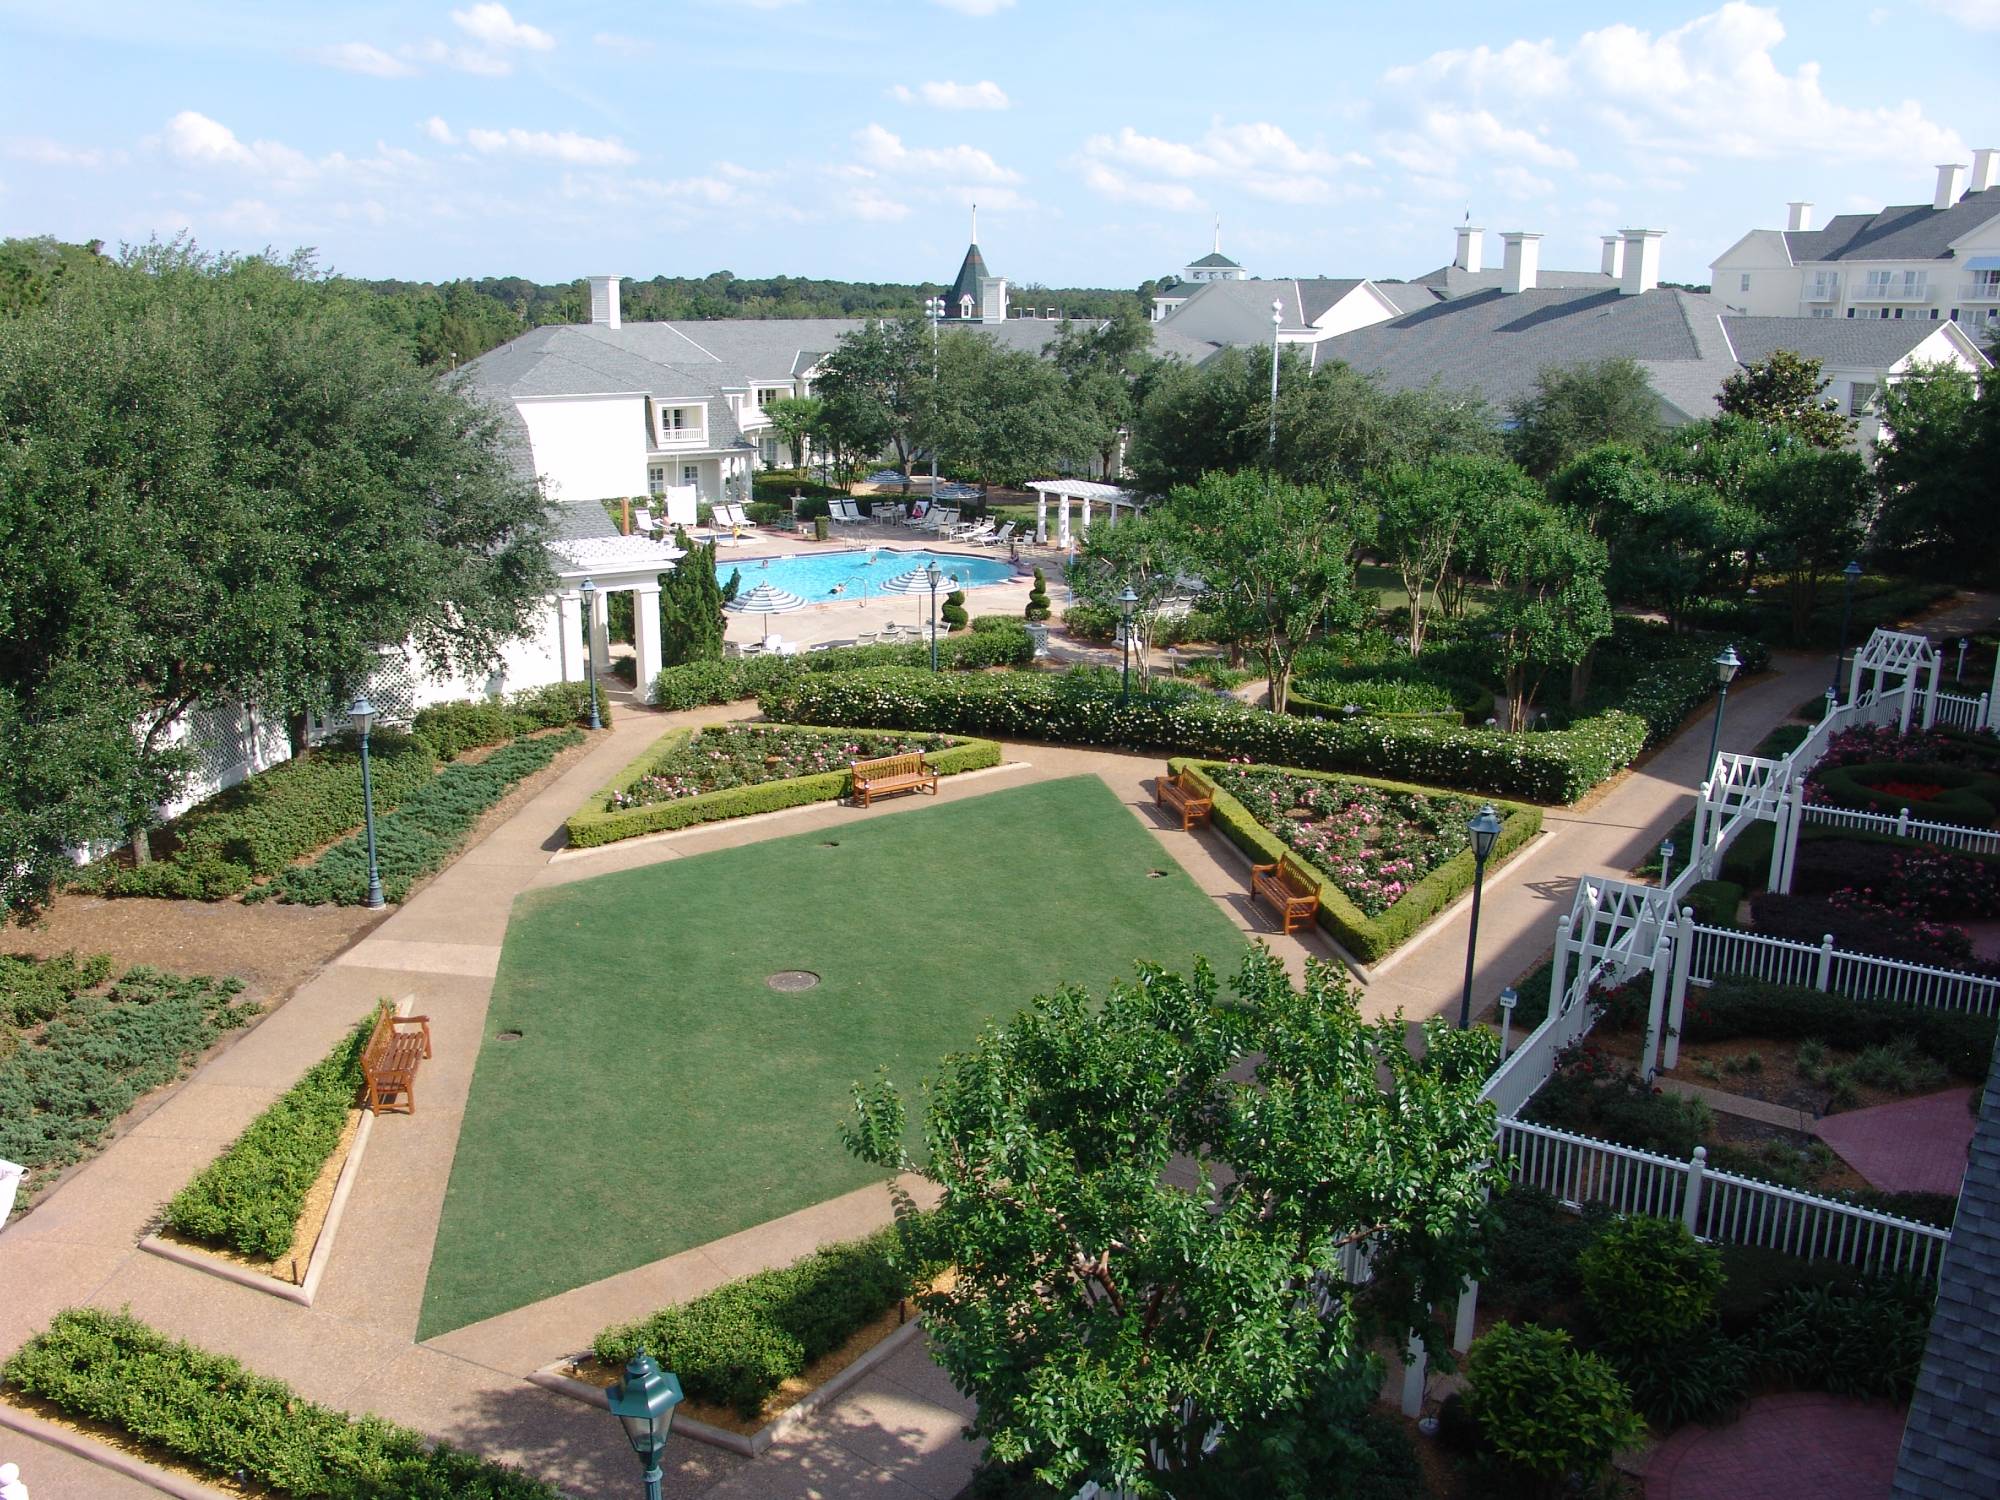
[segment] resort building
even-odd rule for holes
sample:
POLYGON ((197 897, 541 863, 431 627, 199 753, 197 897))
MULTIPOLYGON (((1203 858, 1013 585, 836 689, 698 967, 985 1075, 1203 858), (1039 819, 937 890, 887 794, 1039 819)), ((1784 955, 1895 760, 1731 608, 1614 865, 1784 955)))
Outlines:
POLYGON ((1160 321, 1181 306, 1196 292, 1209 283, 1248 280, 1248 273, 1239 263, 1222 253, 1220 246, 1220 222, 1217 218, 1212 251, 1184 266, 1178 282, 1154 295, 1150 316, 1153 321, 1160 321))

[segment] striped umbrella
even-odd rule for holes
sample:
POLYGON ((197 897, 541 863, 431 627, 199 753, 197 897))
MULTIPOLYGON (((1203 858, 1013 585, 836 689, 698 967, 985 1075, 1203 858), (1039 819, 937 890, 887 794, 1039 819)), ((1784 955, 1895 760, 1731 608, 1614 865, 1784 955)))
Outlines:
MULTIPOLYGON (((932 592, 927 568, 914 568, 891 578, 880 585, 880 589, 886 593, 928 595, 932 592)), ((956 584, 956 577, 948 577, 940 571, 939 588, 948 590, 956 584)), ((924 622, 920 616, 918 627, 921 632, 924 622)))
POLYGON ((759 584, 726 603, 725 608, 733 612, 757 614, 764 617, 763 626, 764 637, 768 640, 768 617, 773 614, 793 611, 804 607, 807 601, 801 597, 766 581, 759 584))

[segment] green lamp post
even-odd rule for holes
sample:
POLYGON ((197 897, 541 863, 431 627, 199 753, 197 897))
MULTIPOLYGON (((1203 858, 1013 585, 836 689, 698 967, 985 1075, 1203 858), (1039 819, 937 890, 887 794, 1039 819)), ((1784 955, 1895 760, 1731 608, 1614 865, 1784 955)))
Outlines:
POLYGON ((365 903, 368 908, 380 908, 386 903, 379 873, 372 795, 372 782, 370 758, 370 731, 377 716, 377 711, 364 692, 356 697, 349 709, 348 717, 358 736, 361 764, 367 862, 367 890, 365 903))
POLYGON ((1718 690, 1716 710, 1712 728, 1711 741, 1703 781, 1712 780, 1718 758, 1720 729, 1722 725, 1728 689, 1742 663, 1732 645, 1728 645, 1713 661, 1717 676, 1718 690))
POLYGON ((619 1419, 634 1450, 643 1465, 646 1500, 661 1500, 662 1471, 660 1462, 670 1434, 675 1409, 684 1398, 680 1383, 674 1373, 662 1371, 650 1355, 641 1349, 626 1365, 622 1379, 606 1392, 610 1411, 619 1419))
POLYGON ((1471 998, 1483 886, 1484 869, 1503 825, 1494 807, 1488 802, 1467 824, 1475 862, 1475 878, 1462 991, 1459 1030, 1469 1028, 1471 998))

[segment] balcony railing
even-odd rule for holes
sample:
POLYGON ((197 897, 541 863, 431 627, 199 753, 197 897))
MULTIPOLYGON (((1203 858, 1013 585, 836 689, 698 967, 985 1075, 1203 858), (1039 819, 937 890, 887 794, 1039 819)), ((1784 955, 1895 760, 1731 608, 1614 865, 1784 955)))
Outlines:
POLYGON ((704 425, 671 429, 662 433, 655 451, 669 451, 705 447, 708 439, 707 429, 704 425))
POLYGON ((1806 283, 1803 297, 1807 302, 1830 302, 1838 299, 1840 290, 1839 279, 1835 277, 1806 283))
POLYGON ((1984 303, 1993 303, 2000 302, 2000 280, 1976 279, 1963 282, 1960 287, 1959 298, 1961 302, 1984 303))
POLYGON ((1865 282, 1850 284, 1849 299, 1854 302, 1925 303, 1931 299, 1932 289, 1927 281, 1899 281, 1885 283, 1865 282))

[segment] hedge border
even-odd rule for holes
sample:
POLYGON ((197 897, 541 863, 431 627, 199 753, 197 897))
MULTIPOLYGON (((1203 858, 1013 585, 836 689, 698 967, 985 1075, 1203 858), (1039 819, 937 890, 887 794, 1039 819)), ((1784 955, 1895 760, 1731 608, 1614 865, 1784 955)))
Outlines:
MULTIPOLYGON (((636 784, 662 760, 681 749, 702 733, 747 728, 782 730, 828 736, 893 732, 863 727, 825 727, 756 722, 706 725, 673 731, 623 769, 569 818, 566 825, 572 848, 592 848, 648 834, 839 799, 852 791, 849 771, 824 772, 714 791, 686 798, 625 809, 610 808, 611 796, 636 784)), ((930 764, 941 777, 1000 765, 1002 752, 999 742, 956 735, 924 734, 926 739, 954 738, 961 744, 925 753, 930 764)))
MULTIPOLYGON (((1473 885, 1476 869, 1471 849, 1464 850, 1423 877, 1380 916, 1371 917, 1361 911, 1328 876, 1262 826, 1239 800, 1215 784, 1210 773, 1233 763, 1178 757, 1167 761, 1169 773, 1189 771, 1212 793, 1214 825, 1256 862, 1269 862, 1287 854, 1309 871, 1320 892, 1317 920, 1344 949, 1364 963, 1375 963, 1408 940, 1430 920, 1473 885)), ((1536 806, 1495 799, 1493 805, 1503 816, 1502 830, 1489 857, 1488 869, 1506 861, 1542 828, 1543 814, 1536 806)), ((1240 770, 1277 772, 1324 782, 1363 785, 1383 790, 1427 795, 1467 795, 1461 792, 1369 777, 1324 773, 1284 766, 1234 763, 1240 770)))

